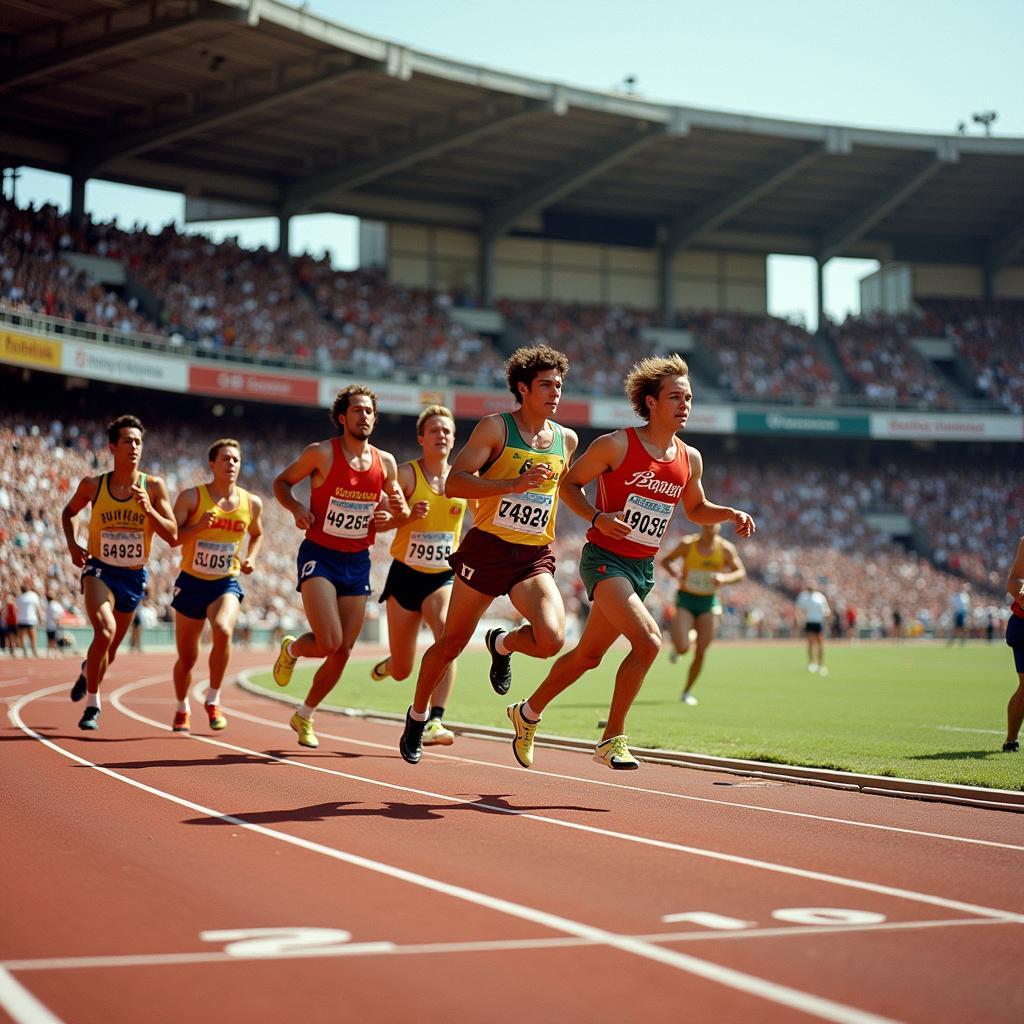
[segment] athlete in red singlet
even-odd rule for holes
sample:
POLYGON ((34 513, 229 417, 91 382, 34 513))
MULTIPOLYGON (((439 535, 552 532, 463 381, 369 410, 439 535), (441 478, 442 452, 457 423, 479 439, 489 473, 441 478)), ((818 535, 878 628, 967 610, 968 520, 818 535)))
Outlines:
POLYGON ((506 709, 516 731, 512 749, 522 767, 533 765, 533 737, 545 706, 587 671, 598 666, 616 637, 625 636, 631 648, 618 670, 605 732, 593 759, 613 769, 634 769, 640 766, 627 747, 624 719, 661 647, 661 630, 643 603, 654 584, 654 560, 677 505, 682 504, 688 518, 697 524, 733 521, 739 536, 750 537, 756 526, 748 513, 707 501, 701 482, 701 454, 675 437, 689 416, 692 397, 686 362, 676 355, 667 358, 649 356, 634 366, 624 384, 635 413, 647 423, 599 437, 563 477, 559 495, 568 508, 591 523, 580 560, 580 573, 593 607, 577 646, 559 659, 531 697, 506 709), (594 478, 599 480, 597 506, 592 505, 583 490, 594 478))
POLYGON ((1007 578, 1007 591, 1013 600, 1005 636, 1006 642, 1013 651, 1018 680, 1018 688, 1011 697, 1007 709, 1007 738, 1002 748, 1003 752, 1014 753, 1019 751, 1019 734, 1024 718, 1024 536, 1019 542, 1014 561, 1007 578))

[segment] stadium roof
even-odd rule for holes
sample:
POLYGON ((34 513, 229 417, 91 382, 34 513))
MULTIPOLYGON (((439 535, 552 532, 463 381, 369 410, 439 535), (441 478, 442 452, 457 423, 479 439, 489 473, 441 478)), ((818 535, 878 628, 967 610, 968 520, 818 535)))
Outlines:
POLYGON ((273 0, 0 0, 0 151, 6 164, 27 164, 71 174, 79 189, 89 176, 183 192, 210 216, 331 212, 473 229, 492 239, 510 231, 610 243, 797 253, 982 264, 992 271, 1024 260, 1024 139, 931 135, 799 122, 667 105, 625 95, 592 91, 449 60, 359 33, 273 0))

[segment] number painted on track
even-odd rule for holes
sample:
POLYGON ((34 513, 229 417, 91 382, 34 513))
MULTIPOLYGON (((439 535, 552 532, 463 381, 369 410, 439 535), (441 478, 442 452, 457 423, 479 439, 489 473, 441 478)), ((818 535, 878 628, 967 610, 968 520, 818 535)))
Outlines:
POLYGON ((332 952, 340 945, 347 943, 351 940, 351 933, 340 929, 309 927, 270 927, 264 928, 217 930, 200 932, 200 939, 205 942, 216 943, 225 942, 224 953, 241 958, 275 957, 293 955, 305 956, 332 952))
POLYGON ((789 923, 807 925, 866 925, 882 923, 886 920, 885 915, 873 912, 835 908, 784 908, 771 912, 774 919, 789 923))

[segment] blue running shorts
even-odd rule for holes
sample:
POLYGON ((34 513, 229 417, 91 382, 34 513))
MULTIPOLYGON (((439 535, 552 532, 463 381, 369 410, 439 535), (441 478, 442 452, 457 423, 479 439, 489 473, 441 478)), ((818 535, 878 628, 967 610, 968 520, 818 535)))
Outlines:
POLYGON ((227 593, 234 594, 240 602, 244 599, 244 594, 236 576, 230 576, 209 580, 198 578, 182 571, 175 582, 174 591, 171 607, 184 616, 191 619, 204 620, 207 616, 210 605, 227 593))
POLYGON ((371 560, 369 550, 354 552, 339 552, 306 539, 300 545, 297 558, 297 572, 298 584, 296 589, 300 592, 303 582, 313 577, 323 577, 333 584, 338 597, 349 596, 368 596, 371 590, 369 581, 371 560))
POLYGON ((147 571, 145 567, 134 569, 111 566, 97 559, 89 558, 82 573, 83 591, 85 577, 95 577, 106 585, 114 598, 114 609, 120 613, 133 613, 145 595, 147 579, 147 571))

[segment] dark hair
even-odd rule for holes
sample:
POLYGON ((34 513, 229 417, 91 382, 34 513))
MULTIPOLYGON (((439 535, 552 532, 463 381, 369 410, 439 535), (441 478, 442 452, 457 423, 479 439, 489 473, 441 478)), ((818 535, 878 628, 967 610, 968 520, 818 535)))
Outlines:
POLYGON ((229 438, 221 438, 212 443, 208 451, 208 461, 212 463, 216 458, 221 448, 228 447, 235 447, 239 452, 241 457, 241 445, 237 440, 229 438))
POLYGON ((519 404, 523 401, 517 386, 522 382, 529 389, 537 374, 545 370, 556 369, 564 379, 569 369, 569 362, 567 356, 545 344, 517 349, 505 363, 506 378, 509 389, 519 404))
POLYGON ((121 430, 127 428, 134 428, 139 430, 143 437, 145 436, 145 430, 141 421, 134 415, 127 414, 119 416, 108 425, 107 430, 108 441, 112 445, 116 445, 120 439, 121 435, 121 430))
POLYGON ((365 396, 370 397, 375 417, 377 413, 377 395, 365 385, 353 384, 338 391, 330 411, 330 418, 332 423, 339 431, 343 429, 339 419, 346 414, 352 397, 359 396, 365 396))

